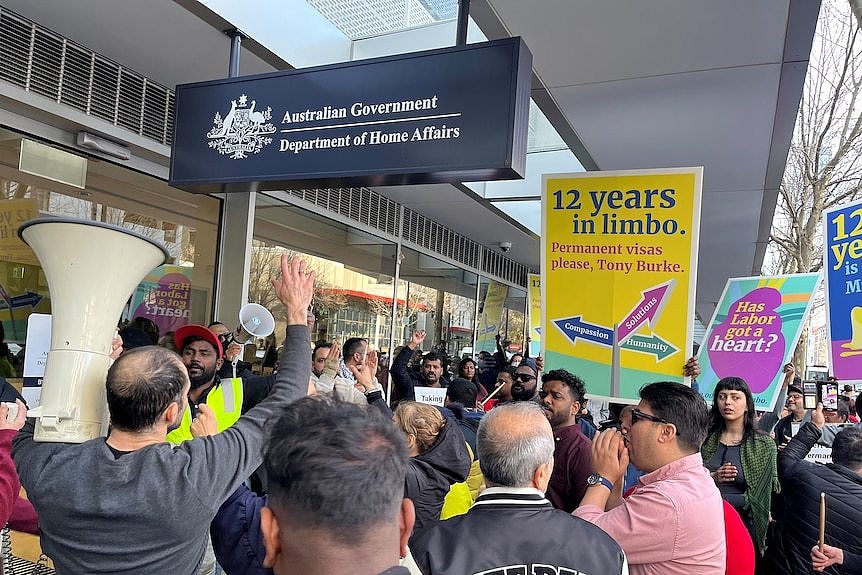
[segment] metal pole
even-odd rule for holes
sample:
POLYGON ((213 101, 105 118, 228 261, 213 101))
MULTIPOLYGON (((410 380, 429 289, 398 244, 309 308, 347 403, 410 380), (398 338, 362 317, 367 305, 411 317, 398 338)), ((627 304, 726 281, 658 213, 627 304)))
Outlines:
POLYGON ((457 23, 456 45, 459 46, 466 45, 467 33, 469 18, 470 0, 459 0, 457 23))
POLYGON ((477 273, 477 280, 474 307, 473 329, 472 342, 473 357, 475 358, 478 354, 477 345, 478 340, 477 333, 480 324, 479 319, 479 301, 482 275, 477 273))
POLYGON ((235 29, 224 31, 231 39, 231 45, 229 65, 229 78, 238 77, 240 74, 240 63, 241 43, 243 35, 239 30, 234 28, 235 29))
MULTIPOLYGON (((398 234, 398 239, 395 248, 395 262, 393 280, 393 290, 390 323, 389 352, 389 365, 391 366, 395 356, 394 352, 395 346, 395 331, 398 303, 398 286, 400 279, 400 274, 401 262, 403 258, 402 247, 404 212, 404 206, 402 205, 399 213, 398 222, 399 229, 398 234)), ((391 373, 387 379, 386 398, 387 403, 391 404, 392 378, 391 373)))

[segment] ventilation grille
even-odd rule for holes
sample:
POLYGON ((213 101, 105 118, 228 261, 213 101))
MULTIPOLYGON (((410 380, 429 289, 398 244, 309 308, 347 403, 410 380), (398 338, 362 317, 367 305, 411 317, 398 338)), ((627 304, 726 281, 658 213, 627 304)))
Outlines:
POLYGON ((529 272, 527 267, 504 256, 500 253, 483 246, 483 271, 490 276, 495 276, 503 279, 520 286, 526 286, 529 272))
POLYGON ((403 239, 475 269, 481 269, 481 245, 449 229, 411 209, 405 207, 404 216, 403 239))
POLYGON ((388 234, 397 237, 399 233, 398 222, 398 214, 399 204, 374 192, 367 188, 352 188, 315 189, 287 190, 289 194, 334 213, 388 234))
MULTIPOLYGON (((521 286, 526 286, 528 271, 527 267, 484 247, 476 242, 436 222, 409 208, 404 208, 403 239, 415 245, 487 274, 521 286)), ((365 187, 353 188, 287 190, 286 193, 338 215, 360 223, 394 237, 399 237, 398 213, 401 205, 365 187)))
POLYGON ((175 94, 163 86, 153 83, 143 76, 62 37, 10 11, 0 8, 0 78, 26 90, 46 97, 166 145, 170 145, 175 94))

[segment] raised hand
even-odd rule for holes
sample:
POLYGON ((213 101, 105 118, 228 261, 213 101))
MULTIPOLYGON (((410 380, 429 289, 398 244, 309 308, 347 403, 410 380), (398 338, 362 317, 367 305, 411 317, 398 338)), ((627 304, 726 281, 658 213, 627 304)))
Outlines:
POLYGON ((287 324, 292 325, 307 325, 307 312, 313 296, 316 273, 307 271, 307 262, 299 258, 291 259, 287 253, 281 255, 280 265, 281 271, 280 277, 272 280, 272 284, 280 301, 284 304, 287 311, 287 324))
POLYGON ((822 402, 818 402, 816 409, 811 413, 811 422, 815 424, 818 428, 822 429, 825 424, 825 416, 823 412, 823 406, 822 402))
POLYGON ((375 388, 374 381, 374 376, 369 369, 367 365, 360 366, 350 365, 349 368, 357 382, 355 385, 361 391, 366 392, 371 391, 375 388))
POLYGON ((782 387, 788 387, 792 382, 794 378, 795 373, 795 369, 792 363, 787 363, 783 368, 783 372, 785 375, 784 379, 782 383, 782 387))
POLYGON ((683 369, 683 375, 686 376, 691 377, 696 379, 701 374, 701 370, 698 362, 696 357, 691 357, 685 362, 683 369))
POLYGON ((328 353, 327 353, 325 361, 325 372, 333 376, 338 371, 341 355, 341 347, 338 341, 334 339, 328 353))
POLYGON ((407 344, 410 349, 415 349, 422 344, 426 337, 426 332, 423 330, 416 330, 411 334, 411 338, 409 343, 407 344))
POLYGON ((593 471, 606 478, 615 484, 623 479, 628 463, 628 452, 622 441, 622 434, 613 428, 598 433, 593 437, 592 456, 593 471))
POLYGON ((369 373, 372 378, 376 377, 378 369, 379 361, 377 352, 373 350, 369 350, 366 354, 365 362, 365 366, 369 373))

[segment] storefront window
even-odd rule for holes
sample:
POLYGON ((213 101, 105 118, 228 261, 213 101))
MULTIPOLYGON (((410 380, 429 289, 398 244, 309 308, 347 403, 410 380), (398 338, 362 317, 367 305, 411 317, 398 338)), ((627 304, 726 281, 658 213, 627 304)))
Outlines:
POLYGON ((398 317, 395 334, 400 333, 400 339, 396 338, 396 346, 405 343, 415 329, 425 330, 427 335, 422 347, 423 351, 435 350, 448 356, 452 369, 463 356, 473 356, 473 332, 477 275, 456 266, 410 249, 405 249, 400 271, 398 317))
POLYGON ((17 168, 22 136, 3 130, 5 137, 0 143, 0 320, 16 376, 20 377, 23 364, 19 357, 26 338, 27 319, 31 313, 51 313, 50 297, 46 280, 36 256, 17 236, 17 229, 24 221, 42 216, 61 216, 108 223, 132 230, 165 245, 170 255, 167 265, 157 269, 139 286, 123 313, 121 321, 129 321, 138 316, 147 317, 164 332, 190 322, 207 323, 211 308, 217 238, 218 200, 204 195, 193 195, 170 188, 163 181, 102 161, 87 160, 86 187, 79 189, 41 177, 21 172, 17 168))
POLYGON ((280 255, 286 251, 291 255, 304 258, 317 276, 312 308, 315 319, 311 340, 338 340, 340 344, 350 337, 368 338, 371 349, 388 352, 391 323, 395 258, 395 244, 373 235, 285 203, 279 199, 262 193, 257 199, 249 294, 249 300, 263 305, 272 311, 277 321, 277 335, 283 332, 284 313, 268 283, 276 271, 280 255))

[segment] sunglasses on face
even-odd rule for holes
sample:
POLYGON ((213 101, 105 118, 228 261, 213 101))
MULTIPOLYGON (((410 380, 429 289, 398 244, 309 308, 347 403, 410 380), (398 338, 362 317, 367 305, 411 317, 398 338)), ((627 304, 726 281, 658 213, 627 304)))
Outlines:
POLYGON ((662 418, 649 414, 643 412, 636 408, 631 411, 631 422, 633 426, 637 421, 642 420, 647 420, 658 423, 666 424, 670 423, 668 421, 662 418))
POLYGON ((536 376, 534 376, 530 374, 520 373, 522 374, 515 374, 513 377, 514 380, 523 383, 536 379, 536 376))

